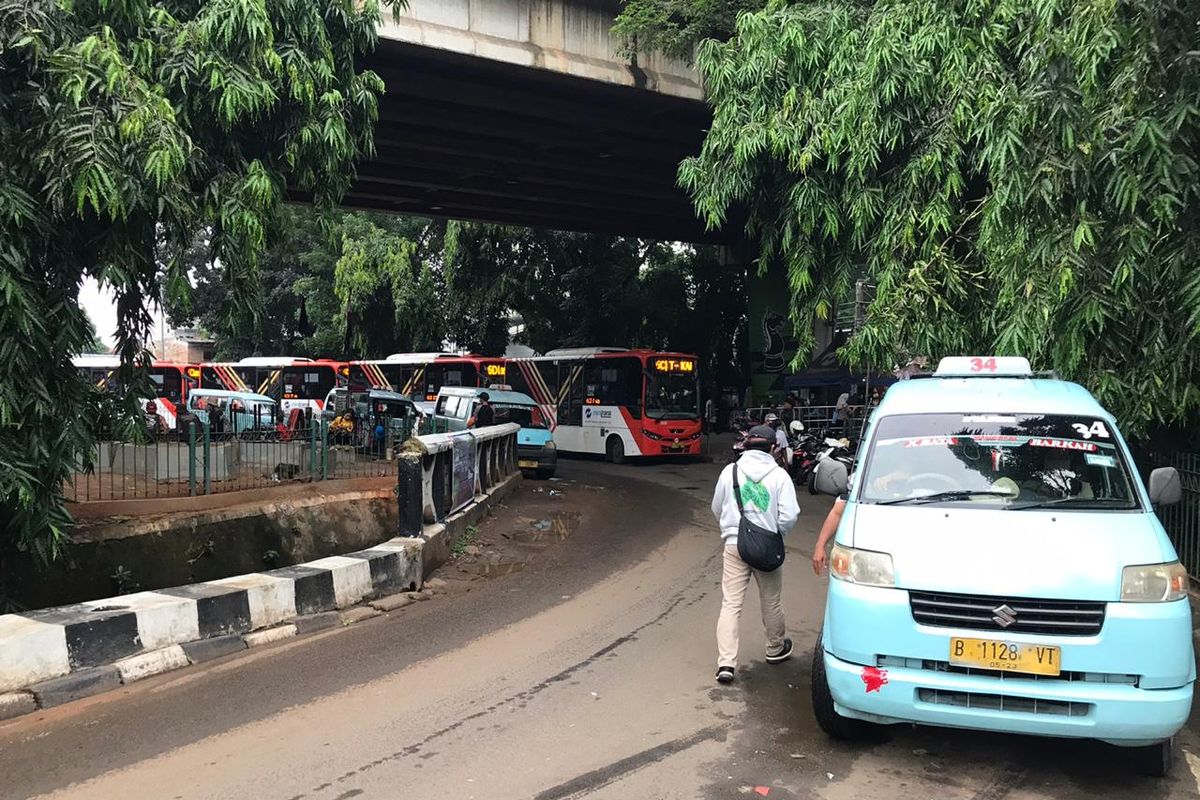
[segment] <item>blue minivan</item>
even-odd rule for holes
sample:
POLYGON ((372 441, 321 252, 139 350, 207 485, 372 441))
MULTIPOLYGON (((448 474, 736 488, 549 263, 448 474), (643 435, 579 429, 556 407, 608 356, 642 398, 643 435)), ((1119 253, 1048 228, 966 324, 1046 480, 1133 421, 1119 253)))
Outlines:
POLYGON ((480 404, 480 395, 486 393, 495 412, 496 424, 515 423, 521 426, 517 436, 518 467, 527 475, 535 475, 540 478, 554 477, 557 464, 557 449, 542 411, 531 397, 503 386, 493 386, 486 389, 471 387, 455 387, 443 386, 439 391, 431 419, 431 433, 465 430, 480 404))
POLYGON ((1133 749, 1142 771, 1162 776, 1173 762, 1173 738, 1190 713, 1195 675, 1188 577, 1153 509, 1180 499, 1180 478, 1172 467, 1153 471, 1144 487, 1114 418, 1084 388, 1070 382, 1033 375, 1025 358, 944 358, 934 375, 900 382, 891 387, 869 420, 861 461, 852 477, 836 465, 825 471, 817 486, 847 500, 829 559, 830 577, 823 629, 814 653, 811 693, 816 719, 825 732, 840 739, 858 736, 871 724, 912 723, 1048 736, 1090 738, 1133 749))

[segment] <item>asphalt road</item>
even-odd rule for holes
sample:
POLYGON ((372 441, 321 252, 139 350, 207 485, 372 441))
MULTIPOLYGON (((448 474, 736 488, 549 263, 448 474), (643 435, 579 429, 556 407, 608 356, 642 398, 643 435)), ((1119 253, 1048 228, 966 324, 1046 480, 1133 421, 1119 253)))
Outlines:
MULTIPOLYGON (((766 666, 753 589, 743 619, 743 665, 733 687, 714 684, 714 625, 719 604, 719 544, 707 506, 716 466, 703 464, 613 467, 598 462, 563 462, 563 508, 581 510, 580 527, 521 571, 408 607, 401 612, 149 680, 84 702, 0 725, 0 796, 7 798, 253 798, 257 800, 348 800, 352 798, 707 798, 999 798, 1198 797, 1200 738, 1190 725, 1181 736, 1181 759, 1169 780, 1136 778, 1117 750, 1100 744, 897 727, 875 742, 850 746, 830 742, 816 728, 809 704, 809 658, 820 620, 825 585, 808 570, 808 555, 829 502, 802 495, 802 524, 789 541, 784 604, 798 656, 784 665, 766 666)), ((523 510, 519 496, 506 512, 523 510)))

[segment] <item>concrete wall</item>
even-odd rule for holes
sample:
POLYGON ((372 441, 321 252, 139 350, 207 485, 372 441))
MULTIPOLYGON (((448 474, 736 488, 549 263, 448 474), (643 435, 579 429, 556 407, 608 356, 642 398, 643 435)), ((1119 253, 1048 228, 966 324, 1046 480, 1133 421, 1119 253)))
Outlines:
POLYGON ((636 86, 670 95, 696 99, 703 97, 699 77, 691 65, 654 54, 638 56, 637 69, 617 54, 617 45, 610 31, 616 13, 605 4, 550 0, 410 0, 397 22, 387 13, 379 32, 381 37, 621 85, 636 86))
POLYGON ((87 527, 65 549, 63 557, 41 570, 31 557, 17 555, 5 561, 7 587, 12 598, 26 607, 37 608, 109 597, 122 591, 152 590, 269 569, 368 548, 394 534, 399 525, 393 478, 376 480, 377 489, 331 492, 323 484, 309 484, 308 496, 271 500, 269 491, 259 492, 263 500, 231 508, 175 514, 142 520, 121 519, 87 527))

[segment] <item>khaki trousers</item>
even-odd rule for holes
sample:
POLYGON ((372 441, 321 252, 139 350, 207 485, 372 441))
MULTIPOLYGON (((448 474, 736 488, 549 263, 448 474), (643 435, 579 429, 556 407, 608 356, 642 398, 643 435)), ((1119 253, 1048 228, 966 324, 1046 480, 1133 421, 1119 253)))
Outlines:
POLYGON ((736 545, 729 545, 724 550, 722 586, 723 600, 717 626, 718 666, 736 666, 739 640, 739 618, 751 574, 755 578, 759 591, 763 623, 765 628, 767 653, 777 653, 784 647, 785 621, 781 605, 782 568, 768 573, 754 570, 739 557, 736 545))

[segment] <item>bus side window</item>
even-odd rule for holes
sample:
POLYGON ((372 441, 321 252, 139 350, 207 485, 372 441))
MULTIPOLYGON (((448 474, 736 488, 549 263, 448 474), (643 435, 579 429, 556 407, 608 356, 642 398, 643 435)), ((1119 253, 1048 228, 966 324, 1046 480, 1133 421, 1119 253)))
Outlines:
POLYGON ((581 426, 583 418, 582 408, 584 403, 585 375, 587 371, 586 362, 559 362, 558 371, 559 385, 569 384, 563 394, 563 399, 558 408, 558 420, 560 424, 581 426), (583 370, 576 371, 580 366, 584 366, 583 370))

